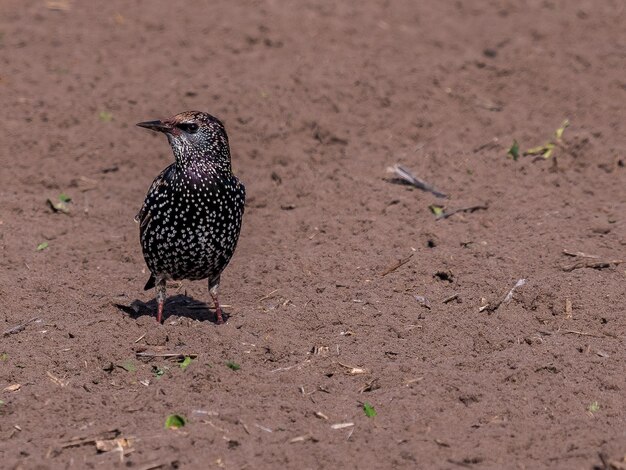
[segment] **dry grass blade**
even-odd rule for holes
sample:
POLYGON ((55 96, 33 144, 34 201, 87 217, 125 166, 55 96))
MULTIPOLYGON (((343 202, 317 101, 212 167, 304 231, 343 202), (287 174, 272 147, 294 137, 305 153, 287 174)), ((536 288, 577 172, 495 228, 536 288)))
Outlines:
POLYGON ((575 334, 581 336, 586 336, 598 338, 603 338, 603 336, 591 333, 584 332, 573 330, 567 330, 562 332, 564 334, 575 334))
POLYGON ((291 366, 283 367, 271 370, 270 372, 274 372, 287 371, 292 369, 298 367, 298 368, 310 362, 310 359, 307 359, 301 363, 295 364, 291 366))
POLYGON ((272 433, 273 432, 272 429, 261 425, 257 423, 253 424, 258 428, 268 433, 272 433))
POLYGON ((274 296, 279 290, 280 289, 276 289, 258 299, 258 302, 263 302, 261 301, 267 300, 274 296))
POLYGON ((415 383, 421 382, 424 378, 425 377, 416 377, 418 378, 409 379, 403 382, 403 385, 408 386, 415 383))
POLYGON ((350 375, 368 374, 368 370, 364 368, 347 365, 340 362, 337 362, 339 365, 347 369, 346 373, 350 375))
POLYGON ((411 253, 409 256, 403 259, 399 260, 394 264, 381 273, 381 277, 383 277, 395 271, 399 268, 405 264, 413 257, 414 253, 411 253))
POLYGON ((565 301, 565 318, 568 319, 572 319, 573 315, 573 307, 572 302, 568 297, 565 301))
POLYGON ((352 422, 347 422, 343 423, 339 423, 333 424, 331 425, 331 429, 335 430, 348 428, 354 426, 354 423, 352 422))
POLYGON ((64 379, 61 379, 52 374, 50 371, 47 371, 47 375, 50 379, 52 382, 61 387, 64 387, 68 385, 69 381, 64 379))
POLYGON ((519 288, 525 285, 527 281, 526 279, 519 279, 513 287, 509 291, 503 299, 492 306, 489 305, 484 308, 482 306, 480 311, 485 310, 493 312, 499 308, 503 304, 507 304, 512 300, 514 292, 519 288))

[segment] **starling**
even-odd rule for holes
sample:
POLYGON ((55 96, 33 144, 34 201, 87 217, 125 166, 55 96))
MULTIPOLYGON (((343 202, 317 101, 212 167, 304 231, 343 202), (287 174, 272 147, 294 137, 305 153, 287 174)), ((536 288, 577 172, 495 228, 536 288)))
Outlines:
POLYGON ((245 198, 245 187, 232 172, 228 138, 224 126, 218 119, 207 113, 193 111, 182 113, 163 121, 140 122, 138 126, 164 133, 167 137, 174 154, 175 162, 163 170, 152 183, 141 209, 135 218, 140 225, 140 240, 145 261, 151 273, 144 290, 156 287, 157 311, 157 321, 161 323, 166 295, 166 280, 194 280, 208 279, 208 287, 215 307, 217 324, 224 323, 217 295, 221 273, 230 261, 236 247, 241 227, 245 198))

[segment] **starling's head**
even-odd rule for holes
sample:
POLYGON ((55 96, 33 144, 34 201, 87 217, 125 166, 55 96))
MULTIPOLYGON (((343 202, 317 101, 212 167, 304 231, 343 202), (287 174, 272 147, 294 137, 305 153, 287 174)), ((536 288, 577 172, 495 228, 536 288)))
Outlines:
POLYGON ((220 120, 207 113, 195 111, 181 113, 162 121, 158 120, 138 123, 138 126, 165 133, 175 155, 177 163, 184 165, 200 160, 208 160, 215 164, 230 169, 230 156, 228 138, 224 127, 220 120))

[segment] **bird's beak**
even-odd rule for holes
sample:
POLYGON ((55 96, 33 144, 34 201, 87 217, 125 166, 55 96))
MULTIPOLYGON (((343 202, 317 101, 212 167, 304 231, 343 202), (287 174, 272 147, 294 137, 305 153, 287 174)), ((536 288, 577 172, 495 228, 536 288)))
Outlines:
POLYGON ((142 127, 152 130, 165 133, 171 133, 174 127, 170 123, 161 121, 158 120, 154 121, 141 122, 136 125, 142 127))

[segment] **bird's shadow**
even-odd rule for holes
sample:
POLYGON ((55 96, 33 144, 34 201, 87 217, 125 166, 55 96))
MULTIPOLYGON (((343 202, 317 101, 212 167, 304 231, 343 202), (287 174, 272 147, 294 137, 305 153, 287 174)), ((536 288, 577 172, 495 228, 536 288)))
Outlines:
MULTIPOLYGON (((212 309, 204 302, 196 300, 191 297, 180 294, 167 298, 164 308, 164 320, 166 321, 169 317, 174 316, 184 317, 199 321, 210 321, 216 324, 216 317, 214 309, 212 309)), ((142 316, 149 316, 156 317, 157 311, 157 303, 155 299, 145 303, 140 300, 136 299, 129 305, 114 303, 115 307, 127 314, 130 318, 136 319, 142 316)), ((223 318, 225 322, 228 320, 229 316, 226 312, 222 311, 223 318)))

